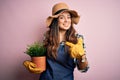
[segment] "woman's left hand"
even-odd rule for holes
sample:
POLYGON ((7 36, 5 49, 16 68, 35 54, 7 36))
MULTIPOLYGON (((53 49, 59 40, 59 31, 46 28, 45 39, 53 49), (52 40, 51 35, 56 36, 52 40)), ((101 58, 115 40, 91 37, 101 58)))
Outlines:
POLYGON ((85 54, 85 52, 83 46, 83 39, 81 38, 79 38, 77 44, 74 44, 70 42, 66 42, 65 44, 70 47, 70 54, 72 58, 79 58, 85 54))

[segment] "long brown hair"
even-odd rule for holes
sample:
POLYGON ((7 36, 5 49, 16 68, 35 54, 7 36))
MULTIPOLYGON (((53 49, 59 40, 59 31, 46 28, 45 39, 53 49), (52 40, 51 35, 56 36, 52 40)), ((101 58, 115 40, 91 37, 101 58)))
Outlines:
MULTIPOLYGON (((58 18, 54 18, 50 26, 49 25, 49 30, 46 32, 45 37, 44 44, 47 49, 47 55, 48 57, 52 57, 52 58, 56 59, 57 55, 57 51, 59 46, 59 29, 58 22, 58 18)), ((65 36, 66 34, 66 41, 72 42, 72 43, 76 44, 77 43, 77 39, 75 35, 75 31, 76 32, 74 28, 72 23, 70 24, 72 24, 70 28, 70 29, 67 30, 65 36)))

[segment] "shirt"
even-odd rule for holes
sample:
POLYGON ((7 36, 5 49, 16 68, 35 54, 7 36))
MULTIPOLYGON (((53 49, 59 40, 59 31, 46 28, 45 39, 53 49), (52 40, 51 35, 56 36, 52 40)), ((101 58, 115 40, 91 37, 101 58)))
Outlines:
MULTIPOLYGON (((47 57, 47 61, 46 72, 45 70, 42 74, 41 72, 40 79, 38 80, 74 80, 74 76, 73 75, 74 69, 77 63, 75 62, 78 62, 74 60, 76 59, 71 58, 68 52, 69 51, 64 49, 66 48, 64 42, 61 42, 58 48, 57 57, 58 58, 54 59, 47 57)), ((86 72, 88 68, 86 68, 82 71, 85 72, 86 72)))

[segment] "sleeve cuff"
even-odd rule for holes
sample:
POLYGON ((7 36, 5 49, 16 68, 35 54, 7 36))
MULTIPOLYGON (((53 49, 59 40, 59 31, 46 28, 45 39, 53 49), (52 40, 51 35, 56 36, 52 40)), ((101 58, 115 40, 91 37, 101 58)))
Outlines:
POLYGON ((81 70, 78 70, 83 73, 83 72, 87 72, 89 68, 89 66, 87 66, 87 67, 81 70))

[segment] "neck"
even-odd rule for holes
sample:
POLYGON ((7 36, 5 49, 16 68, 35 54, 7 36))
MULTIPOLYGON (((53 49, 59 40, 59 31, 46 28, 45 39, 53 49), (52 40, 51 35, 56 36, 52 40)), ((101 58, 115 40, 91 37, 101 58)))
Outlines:
POLYGON ((59 34, 60 38, 60 42, 67 40, 66 39, 65 35, 66 31, 60 31, 59 34))

